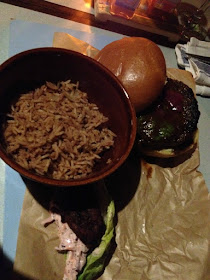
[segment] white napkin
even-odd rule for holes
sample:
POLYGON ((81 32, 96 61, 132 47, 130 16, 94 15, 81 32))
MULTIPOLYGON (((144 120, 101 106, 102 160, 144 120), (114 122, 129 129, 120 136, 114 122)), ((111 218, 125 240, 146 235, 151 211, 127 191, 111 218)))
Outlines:
POLYGON ((193 77, 195 80, 196 84, 207 86, 209 86, 210 88, 210 63, 209 65, 203 62, 198 59, 189 58, 189 70, 187 66, 186 69, 192 73, 193 77))
POLYGON ((201 41, 196 38, 192 37, 188 43, 187 41, 186 47, 186 51, 188 54, 201 56, 206 57, 210 57, 210 42, 202 41, 201 41))
POLYGON ((187 56, 186 49, 186 44, 177 44, 175 47, 175 51, 177 59, 177 61, 178 65, 182 68, 189 67, 188 54, 187 56))
POLYGON ((209 96, 210 98, 210 42, 207 42, 201 41, 195 38, 191 38, 189 42, 186 44, 177 44, 175 48, 175 52, 177 57, 177 62, 180 67, 192 73, 194 79, 196 83, 196 94, 198 95, 205 96, 209 96))
POLYGON ((210 87, 201 85, 196 85, 196 92, 200 93, 198 95, 210 97, 210 87))

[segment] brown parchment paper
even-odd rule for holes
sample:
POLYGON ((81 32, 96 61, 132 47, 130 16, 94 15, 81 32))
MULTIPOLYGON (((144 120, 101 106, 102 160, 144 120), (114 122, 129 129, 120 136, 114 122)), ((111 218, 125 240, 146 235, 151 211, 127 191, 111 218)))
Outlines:
MULTIPOLYGON (((116 227, 116 247, 106 268, 99 280, 210 280, 210 255, 209 251, 210 231, 210 203, 208 190, 202 175, 197 169, 199 165, 199 151, 198 146, 193 153, 185 158, 153 160, 140 158, 134 150, 124 164, 113 174, 105 180, 107 186, 115 201, 118 221, 116 227)), ((16 256, 14 267, 15 271, 32 279, 45 280, 57 280, 62 279, 65 262, 64 256, 56 252, 55 247, 59 244, 54 223, 45 228, 40 223, 49 216, 46 208, 52 194, 52 188, 43 187, 25 180, 27 187, 24 200, 19 228, 16 256)), ((77 39, 73 38, 73 44, 71 35, 55 33, 53 46, 71 48, 72 44, 75 48, 77 39)), ((87 49, 87 44, 79 40, 78 44, 83 50, 87 49)), ((95 49, 92 56, 89 52, 90 57, 95 55, 95 49)))
POLYGON ((99 50, 85 42, 72 36, 72 35, 62 32, 55 32, 54 34, 53 43, 53 47, 66 48, 70 49, 74 51, 77 51, 83 54, 88 56, 93 57, 99 52, 99 50))

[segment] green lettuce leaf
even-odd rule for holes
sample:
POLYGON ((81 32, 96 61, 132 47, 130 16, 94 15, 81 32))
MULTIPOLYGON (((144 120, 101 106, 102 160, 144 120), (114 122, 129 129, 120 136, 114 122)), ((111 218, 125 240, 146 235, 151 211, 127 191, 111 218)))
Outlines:
POLYGON ((90 280, 94 279, 104 271, 106 259, 109 252, 110 246, 115 233, 114 216, 115 218, 115 207, 114 202, 109 195, 106 189, 105 184, 104 186, 100 186, 100 193, 99 197, 102 209, 101 208, 103 217, 104 215, 104 220, 106 228, 105 232, 98 247, 92 251, 90 255, 88 255, 86 264, 84 268, 80 274, 78 276, 78 280, 90 280))

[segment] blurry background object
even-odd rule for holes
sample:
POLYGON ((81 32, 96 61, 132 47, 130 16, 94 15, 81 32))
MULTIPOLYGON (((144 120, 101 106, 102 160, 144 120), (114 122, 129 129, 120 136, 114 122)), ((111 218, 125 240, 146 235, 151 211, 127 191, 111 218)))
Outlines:
POLYGON ((192 5, 191 3, 181 2, 177 7, 177 15, 179 20, 180 26, 180 31, 181 39, 184 41, 189 41, 191 37, 194 37, 200 40, 204 40, 209 41, 210 37, 209 38, 210 32, 208 18, 210 18, 210 1, 208 0, 204 0, 206 1, 197 1, 198 6, 192 5))
POLYGON ((94 3, 93 2, 95 1, 91 0, 84 0, 85 6, 90 8, 91 6, 92 8, 94 3))
POLYGON ((148 0, 148 11, 147 9, 148 16, 150 16, 152 18, 159 19, 165 21, 170 21, 172 15, 174 15, 174 12, 177 6, 181 1, 182 0, 148 0))
POLYGON ((125 25, 125 31, 129 28, 134 28, 139 30, 137 32, 133 30, 132 33, 141 37, 146 37, 155 41, 157 36, 161 35, 161 43, 165 45, 173 44, 180 39, 178 19, 176 13, 166 13, 168 16, 166 21, 166 17, 158 18, 153 18, 148 15, 148 4, 150 0, 130 1, 101 0, 94 0, 94 13, 96 20, 106 23, 114 22, 119 23, 123 28, 125 25))
POLYGON ((111 14, 123 17, 128 19, 132 18, 141 1, 139 0, 110 0, 110 10, 111 14))

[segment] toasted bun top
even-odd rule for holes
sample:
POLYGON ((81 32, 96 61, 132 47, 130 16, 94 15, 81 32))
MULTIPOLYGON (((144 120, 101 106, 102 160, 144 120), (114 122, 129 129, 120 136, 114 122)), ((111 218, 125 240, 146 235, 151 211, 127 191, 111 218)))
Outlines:
POLYGON ((135 108, 137 113, 151 104, 158 96, 162 90, 166 80, 166 66, 163 54, 159 47, 154 43, 146 38, 136 37, 125 38, 115 41, 107 45, 96 55, 95 59, 101 63, 114 73, 120 80, 127 91, 135 108))

